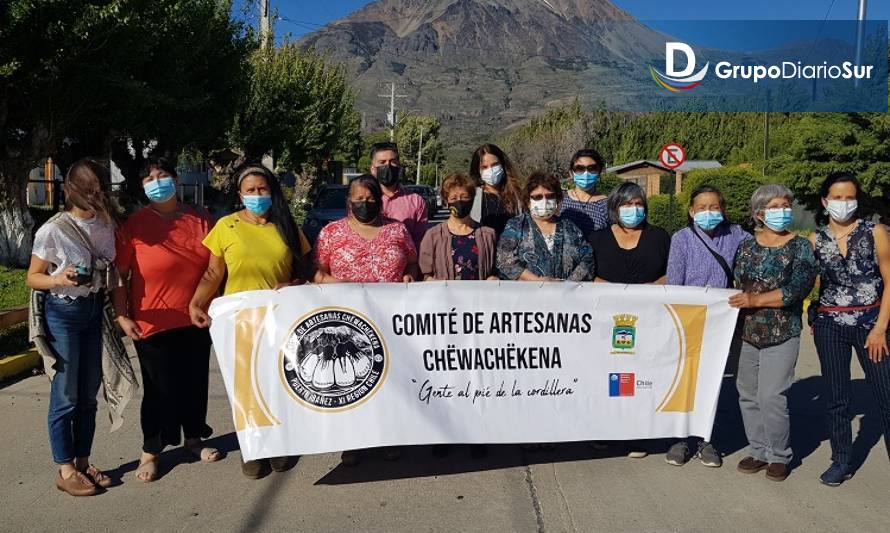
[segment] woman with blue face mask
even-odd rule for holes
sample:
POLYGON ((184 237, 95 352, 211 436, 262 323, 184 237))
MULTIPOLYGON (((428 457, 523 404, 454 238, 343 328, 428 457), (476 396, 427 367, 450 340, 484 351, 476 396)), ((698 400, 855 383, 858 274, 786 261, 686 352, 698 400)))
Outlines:
MULTIPOLYGON (((709 185, 701 185, 691 192, 688 211, 689 219, 687 227, 680 230, 672 236, 667 268, 667 284, 672 285, 725 288, 732 286, 734 281, 733 267, 736 254, 741 243, 751 238, 750 234, 726 219, 724 198, 718 189, 709 185)), ((711 443, 693 438, 695 452, 686 438, 672 445, 665 457, 666 463, 680 467, 696 456, 706 467, 722 467, 721 455, 711 443)))
POLYGON ((597 193, 597 188, 604 166, 603 157, 594 149, 583 149, 576 152, 571 159, 570 167, 570 177, 572 181, 572 187, 566 192, 561 207, 560 215, 571 221, 586 235, 599 230, 605 229, 608 225, 608 207, 607 196, 597 193))
MULTIPOLYGON (((587 236, 593 250, 595 263, 595 281, 625 284, 663 284, 666 278, 665 274, 670 244, 670 235, 663 229, 647 222, 647 202, 645 193, 640 186, 633 182, 624 182, 609 194, 608 201, 608 210, 612 225, 602 230, 593 232, 587 236)), ((628 441, 623 444, 629 458, 643 458, 649 455, 641 441, 628 441)), ((594 447, 601 447, 603 443, 594 443, 594 447)))
POLYGON ((111 292, 120 329, 134 341, 142 375, 143 400, 140 412, 143 445, 136 476, 140 481, 151 482, 157 480, 159 456, 166 446, 178 446, 184 440, 184 450, 203 462, 215 462, 223 457, 215 448, 204 446, 203 439, 211 436, 212 430, 206 423, 210 350, 211 342, 207 331, 191 324, 188 305, 207 266, 210 253, 201 243, 212 226, 211 218, 204 208, 179 203, 176 196, 178 178, 173 163, 162 158, 149 160, 142 170, 142 185, 149 204, 131 215, 116 233, 116 264, 124 284, 111 292))
POLYGON ((640 186, 632 182, 625 182, 615 189, 608 198, 609 215, 613 223, 606 229, 592 233, 587 236, 593 248, 596 261, 596 281, 627 284, 636 284, 665 283, 667 262, 670 245, 670 236, 664 229, 647 223, 647 203, 645 194, 640 186))
POLYGON ((734 270, 736 286, 743 291, 730 297, 729 304, 739 309, 741 345, 736 383, 739 394, 739 404, 749 445, 746 455, 738 465, 737 470, 748 475, 766 470, 766 477, 773 481, 782 481, 787 478, 792 455, 787 394, 793 382, 802 328, 802 304, 812 289, 817 273, 817 264, 809 241, 791 231, 793 194, 785 185, 769 184, 758 187, 751 199, 751 213, 756 225, 755 237, 742 243, 738 251, 734 270))
MULTIPOLYGON (((294 284, 303 283, 310 275, 308 255, 312 247, 293 219, 277 178, 270 170, 260 165, 248 165, 235 172, 235 177, 243 209, 220 219, 202 242, 210 252, 209 264, 189 304, 191 322, 202 329, 210 326, 210 319, 206 312, 211 300, 218 294, 220 286, 225 278, 224 294, 228 295, 244 291, 277 289, 294 284)), ((266 475, 269 469, 280 472, 289 469, 295 462, 292 458, 280 457, 267 460, 242 462, 242 472, 248 478, 257 479, 266 475)))

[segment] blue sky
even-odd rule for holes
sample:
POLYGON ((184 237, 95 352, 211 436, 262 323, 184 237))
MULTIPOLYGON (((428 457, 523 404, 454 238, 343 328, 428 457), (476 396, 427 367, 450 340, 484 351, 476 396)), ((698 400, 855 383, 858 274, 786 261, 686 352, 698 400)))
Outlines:
MULTIPOLYGON (((743 2, 734 2, 723 0, 611 0, 617 5, 640 20, 693 20, 752 19, 765 20, 774 19, 823 20, 829 13, 829 20, 844 20, 855 19, 858 0, 747 0, 743 2)), ((272 0, 273 9, 277 9, 282 17, 291 21, 278 21, 275 29, 278 36, 288 33, 295 37, 311 31, 321 25, 344 16, 369 2, 365 0, 272 0)), ((868 8, 869 19, 890 19, 890 3, 886 0, 870 0, 868 8)), ((257 0, 236 0, 236 11, 252 5, 252 15, 256 12, 257 0)))

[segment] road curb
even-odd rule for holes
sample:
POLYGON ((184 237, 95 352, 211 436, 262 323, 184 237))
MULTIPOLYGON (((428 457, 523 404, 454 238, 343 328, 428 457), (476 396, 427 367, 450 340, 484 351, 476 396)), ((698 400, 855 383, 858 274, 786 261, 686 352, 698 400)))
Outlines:
POLYGON ((36 368, 40 362, 40 357, 36 349, 32 349, 17 355, 10 356, 0 359, 0 380, 6 379, 36 368))

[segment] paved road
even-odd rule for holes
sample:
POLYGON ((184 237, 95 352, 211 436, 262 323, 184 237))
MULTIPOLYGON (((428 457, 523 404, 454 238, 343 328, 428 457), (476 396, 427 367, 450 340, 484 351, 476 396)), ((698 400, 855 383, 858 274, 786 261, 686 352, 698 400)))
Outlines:
POLYGON ((681 468, 666 465, 661 454, 635 461, 619 455, 617 450, 598 451, 579 443, 561 445, 556 452, 525 453, 513 446, 497 446, 486 460, 472 460, 463 448, 447 459, 432 459, 429 447, 410 448, 400 462, 390 463, 373 453, 356 469, 341 468, 335 453, 303 457, 292 471, 252 482, 241 477, 231 418, 219 372, 215 367, 211 376, 210 421, 216 432, 215 444, 230 453, 224 461, 210 465, 188 462, 180 450, 165 452, 163 477, 154 484, 142 484, 133 477, 139 450, 138 399, 121 431, 109 436, 107 420, 101 419, 93 457, 97 464, 123 479, 120 485, 94 498, 74 499, 55 490, 46 434, 47 381, 40 375, 0 387, 0 491, 3 503, 0 531, 96 531, 487 531, 545 532, 570 531, 866 531, 887 531, 890 523, 890 466, 861 372, 856 369, 855 404, 860 456, 872 448, 864 465, 854 479, 836 490, 819 485, 816 478, 828 461, 822 385, 811 339, 804 340, 797 381, 791 393, 794 446, 802 462, 785 483, 773 483, 761 476, 745 476, 734 471, 744 442, 732 387, 725 387, 727 401, 719 414, 721 449, 730 454, 723 469, 710 469, 693 462, 681 468))

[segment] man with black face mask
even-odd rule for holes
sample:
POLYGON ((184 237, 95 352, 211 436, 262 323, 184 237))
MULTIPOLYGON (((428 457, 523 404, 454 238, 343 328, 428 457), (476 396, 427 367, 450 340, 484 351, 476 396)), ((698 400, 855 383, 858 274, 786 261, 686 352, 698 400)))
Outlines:
POLYGON ((382 213, 385 217, 404 223, 413 239, 415 246, 419 247, 428 226, 427 208, 424 200, 420 195, 413 193, 406 193, 400 186, 401 169, 397 144, 391 142, 375 143, 371 148, 370 153, 371 163, 369 172, 379 180, 383 193, 383 200, 382 213))

